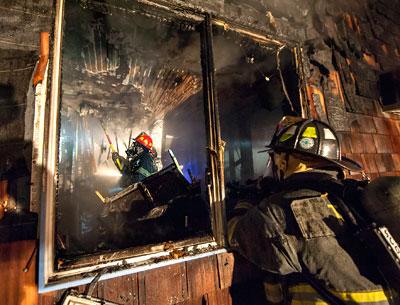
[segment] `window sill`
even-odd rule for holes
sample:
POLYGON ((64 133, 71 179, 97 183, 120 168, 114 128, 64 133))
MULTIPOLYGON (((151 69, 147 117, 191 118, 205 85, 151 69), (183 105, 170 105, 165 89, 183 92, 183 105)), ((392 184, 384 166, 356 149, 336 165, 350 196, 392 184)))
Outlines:
MULTIPOLYGON (((70 288, 76 286, 90 284, 100 270, 104 268, 111 268, 111 271, 101 276, 99 280, 105 280, 162 267, 202 258, 228 252, 225 248, 218 247, 216 243, 215 242, 192 246, 185 247, 185 253, 182 257, 174 258, 174 250, 170 250, 151 254, 144 256, 130 258, 117 261, 112 264, 108 263, 108 264, 92 266, 90 271, 83 272, 79 272, 79 276, 77 275, 67 274, 73 272, 76 274, 77 270, 57 274, 57 276, 50 277, 49 283, 39 282, 39 293, 44 293, 52 291, 70 288)), ((41 274, 44 270, 39 270, 39 280, 44 278, 41 274)))

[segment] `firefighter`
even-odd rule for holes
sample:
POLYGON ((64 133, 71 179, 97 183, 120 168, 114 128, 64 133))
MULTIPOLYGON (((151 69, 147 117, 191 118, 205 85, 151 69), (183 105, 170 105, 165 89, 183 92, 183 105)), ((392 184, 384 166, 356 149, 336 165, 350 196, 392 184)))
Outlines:
POLYGON ((390 291, 381 285, 384 281, 379 273, 373 260, 360 242, 354 236, 352 227, 342 209, 352 197, 346 195, 346 187, 345 172, 361 172, 362 168, 356 163, 341 156, 341 150, 337 136, 330 126, 320 121, 289 117, 285 117, 280 122, 271 142, 267 147, 270 155, 270 167, 274 180, 279 186, 279 191, 265 197, 255 206, 246 201, 239 201, 234 210, 233 216, 228 223, 228 239, 232 247, 268 274, 264 286, 269 304, 315 305, 342 304, 359 304, 378 305, 388 304, 392 297, 390 291))
POLYGON ((155 162, 156 153, 153 147, 153 142, 151 137, 145 132, 141 132, 133 141, 133 142, 130 146, 126 151, 127 158, 123 158, 116 152, 112 152, 112 158, 117 168, 119 169, 123 176, 122 177, 121 186, 125 187, 140 181, 149 176, 157 171, 157 168, 155 162), (117 159, 121 163, 121 169, 118 164, 117 159))

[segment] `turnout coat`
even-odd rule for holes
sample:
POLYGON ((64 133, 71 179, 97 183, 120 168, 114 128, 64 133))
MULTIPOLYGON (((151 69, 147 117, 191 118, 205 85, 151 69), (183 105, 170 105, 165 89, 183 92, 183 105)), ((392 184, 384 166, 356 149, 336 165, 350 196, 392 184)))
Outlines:
MULTIPOLYGON (((345 304, 355 304, 384 305, 388 304, 389 293, 382 288, 382 280, 366 248, 357 240, 338 207, 337 200, 344 200, 344 187, 340 180, 335 179, 331 174, 324 172, 307 172, 292 175, 284 183, 281 191, 265 198, 256 206, 251 207, 247 202, 239 202, 236 207, 237 213, 228 223, 230 243, 244 256, 259 267, 269 273, 283 276, 288 284, 284 290, 286 304, 299 305, 325 305, 330 303, 316 291, 307 279, 306 274, 310 277, 329 294, 333 295, 345 304)), ((270 300, 278 302, 283 298, 274 296, 270 300)))

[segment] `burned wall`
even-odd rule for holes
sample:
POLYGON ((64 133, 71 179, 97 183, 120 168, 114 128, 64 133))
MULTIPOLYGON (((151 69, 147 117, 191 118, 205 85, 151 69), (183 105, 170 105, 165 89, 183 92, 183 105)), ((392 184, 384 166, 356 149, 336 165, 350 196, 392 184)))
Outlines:
POLYGON ((29 90, 28 86, 34 67, 31 61, 34 52, 18 50, 13 51, 0 49, 0 56, 3 60, 0 63, 0 120, 1 124, 0 131, 0 152, 1 156, 0 165, 0 199, 4 204, 8 210, 19 212, 25 210, 29 210, 29 196, 28 192, 29 184, 29 167, 31 151, 31 139, 25 136, 25 112, 27 108, 28 101, 27 94, 29 90))
POLYGON ((0 204, 7 205, 7 210, 20 212, 29 211, 29 190, 32 147, 33 113, 34 93, 31 85, 32 77, 38 57, 39 43, 39 32, 51 30, 52 17, 52 1, 1 1, 0 6, 0 140, 0 204))
MULTIPOLYGON (((399 1, 382 0, 378 1, 367 0, 361 1, 306 1, 250 0, 246 1, 230 0, 203 1, 195 0, 186 1, 174 0, 167 4, 176 7, 181 11, 188 7, 193 10, 209 12, 213 15, 286 42, 293 42, 302 45, 307 59, 311 63, 305 67, 309 83, 315 91, 310 94, 310 107, 314 112, 310 114, 327 121, 341 134, 344 153, 361 162, 372 176, 384 174, 400 174, 400 145, 398 116, 383 113, 379 105, 378 78, 381 73, 391 71, 399 66, 400 54, 400 40, 399 1)), ((38 57, 40 31, 51 31, 54 19, 54 10, 53 1, 47 0, 38 1, 2 1, 0 13, 1 18, 0 49, 0 105, 1 113, 0 136, 0 150, 2 154, 0 161, 0 171, 2 179, 7 175, 21 175, 29 177, 30 147, 32 128, 32 116, 33 93, 30 83, 32 74, 38 57)), ((158 0, 163 5, 168 1, 158 0)))
MULTIPOLYGON (((263 0, 241 1, 232 0, 220 1, 188 1, 192 7, 212 13, 290 43, 294 41, 302 46, 309 64, 305 68, 308 86, 308 99, 310 111, 309 115, 328 122, 338 131, 342 141, 343 154, 361 163, 372 178, 381 175, 400 175, 400 162, 399 115, 382 112, 378 82, 380 74, 398 69, 400 65, 400 2, 384 0, 378 1, 369 0, 359 1, 269 1, 263 0)), ((173 1, 177 5, 183 5, 183 1, 173 1)))
MULTIPOLYGON (((354 2, 343 1, 298 1, 256 0, 240 1, 234 0, 202 1, 194 0, 186 1, 174 0, 167 3, 183 12, 185 8, 208 12, 217 17, 235 23, 285 42, 301 44, 310 63, 306 67, 307 81, 322 95, 310 94, 310 106, 315 112, 310 114, 327 121, 343 136, 344 152, 362 162, 368 171, 373 174, 395 173, 399 171, 399 143, 397 139, 399 126, 397 116, 382 113, 379 103, 378 78, 381 73, 391 71, 400 65, 400 40, 399 1, 382 0, 378 1, 367 0, 354 2), (360 139, 364 139, 368 145, 359 146, 360 139), (365 129, 365 124, 371 128, 365 129)), ((43 0, 40 1, 24 1, 2 2, 1 7, 0 59, 2 68, 0 73, 2 89, 1 98, 2 116, 6 117, 0 125, 1 149, 8 151, 15 150, 11 145, 24 156, 30 156, 29 139, 32 128, 32 100, 29 82, 38 57, 40 31, 52 31, 54 12, 53 1, 43 0)), ((6 167, 6 158, 2 158, 1 163, 2 173, 6 167)), ((158 0, 159 4, 167 4, 165 0, 158 0)))
MULTIPOLYGON (((184 1, 172 0, 169 5, 190 7, 199 11, 206 11, 281 40, 298 42, 303 48, 310 64, 305 67, 308 80, 314 87, 310 95, 310 108, 314 109, 313 115, 331 123, 340 133, 343 151, 346 155, 362 163, 371 177, 390 174, 400 175, 400 127, 398 115, 381 112, 377 83, 378 76, 383 72, 391 71, 400 65, 400 1, 378 0, 346 1, 276 0, 188 0, 184 1), (324 102, 324 108, 321 103, 322 98, 324 102)), ((32 119, 28 106, 31 75, 38 57, 39 31, 51 31, 54 20, 53 0, 28 1, 1 1, 0 12, 0 109, 3 119, 0 124, 0 171, 2 179, 7 170, 21 164, 17 158, 11 160, 5 157, 7 151, 10 156, 30 155, 30 151, 23 153, 32 119)), ((218 256, 185 264, 187 281, 182 287, 189 287, 190 292, 174 300, 189 304, 201 304, 210 300, 216 304, 230 299, 228 290, 232 283, 247 276, 242 274, 232 282, 227 277, 234 262, 223 256, 218 256), (217 277, 221 282, 207 280, 199 289, 197 283, 210 278, 209 274, 214 274, 216 269, 221 273, 217 277), (227 295, 218 299, 216 295, 227 295)), ((98 291, 101 298, 135 304, 141 303, 156 304, 159 291, 176 291, 178 295, 182 292, 172 278, 170 270, 162 277, 156 269, 148 273, 144 272, 133 276, 138 282, 131 286, 123 278, 101 282, 98 291), (151 287, 143 285, 145 277, 163 279, 162 284, 171 283, 171 289, 159 289, 156 294, 151 287), (137 298, 136 289, 142 289, 141 297, 137 298), (122 282, 133 287, 120 286, 122 282), (123 299, 128 294, 132 299, 123 299)), ((58 301, 61 292, 42 296, 40 303, 49 304, 58 301)), ((21 257, 29 257, 31 249, 20 248, 21 257)), ((23 280, 23 273, 19 271, 11 282, 23 280)), ((7 291, 17 296, 11 287, 0 292, 7 291)), ((5 304, 16 304, 6 298, 5 304)), ((21 189, 28 188, 28 184, 24 182, 21 189)), ((29 177, 29 173, 25 172, 24 176, 29 177)), ((25 260, 20 265, 22 270, 25 260)), ((181 264, 174 267, 181 268, 181 264)))
MULTIPOLYGON (((388 1, 364 1, 341 6, 325 1, 314 7, 313 27, 308 29, 306 45, 310 61, 311 74, 308 83, 314 85, 323 92, 325 99, 327 116, 329 121, 340 133, 342 140, 342 148, 345 155, 357 161, 363 165, 367 173, 373 178, 379 175, 399 175, 400 160, 399 155, 399 116, 383 112, 380 103, 380 94, 378 86, 379 76, 383 73, 397 69, 400 65, 400 40, 398 35, 400 27, 398 19, 400 14, 399 5, 388 1)), ((310 103, 319 103, 311 98, 310 103)))

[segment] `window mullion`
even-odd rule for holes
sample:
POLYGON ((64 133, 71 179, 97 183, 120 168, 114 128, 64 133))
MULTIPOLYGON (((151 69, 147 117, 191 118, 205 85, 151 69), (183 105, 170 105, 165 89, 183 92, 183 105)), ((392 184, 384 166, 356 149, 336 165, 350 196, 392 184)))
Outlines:
POLYGON ((212 22, 210 14, 206 14, 201 33, 201 54, 203 78, 204 104, 204 108, 206 123, 206 129, 208 148, 208 156, 207 183, 210 201, 213 212, 212 218, 214 235, 218 243, 222 245, 225 245, 224 222, 224 205, 223 158, 224 154, 223 149, 223 143, 220 136, 220 131, 218 107, 215 85, 215 72, 213 56, 212 33, 212 22))

